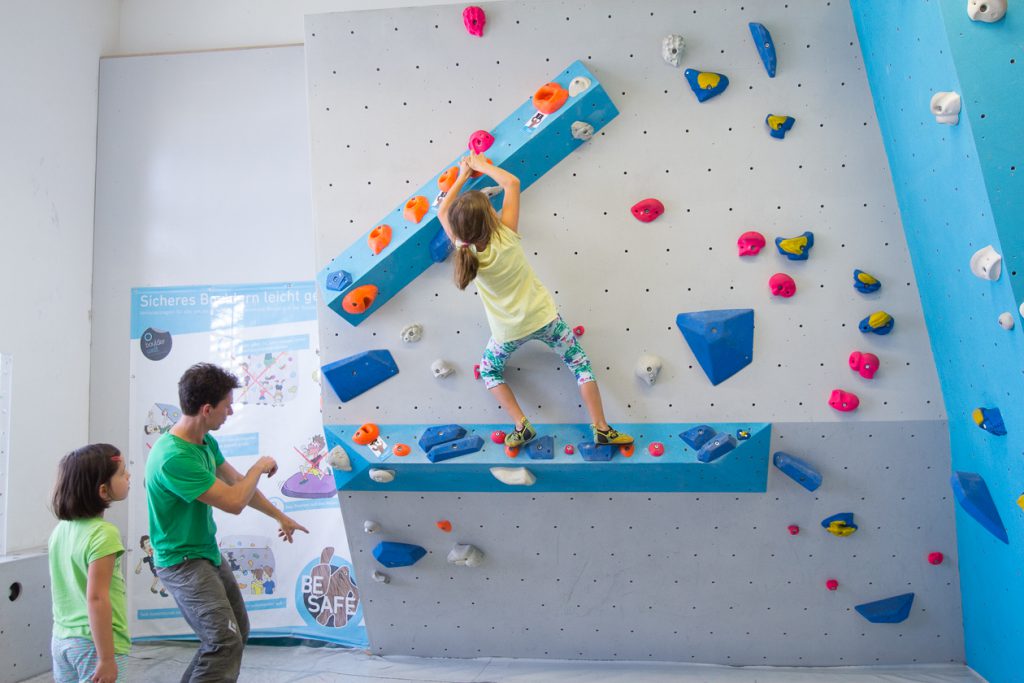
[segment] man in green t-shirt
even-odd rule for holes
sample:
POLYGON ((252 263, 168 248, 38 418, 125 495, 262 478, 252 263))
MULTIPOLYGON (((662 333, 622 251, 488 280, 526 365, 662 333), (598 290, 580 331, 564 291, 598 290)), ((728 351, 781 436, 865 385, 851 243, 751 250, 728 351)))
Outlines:
POLYGON ((241 386, 233 375, 212 364, 202 363, 189 367, 178 383, 182 418, 156 441, 148 457, 145 472, 150 534, 157 574, 180 608, 182 615, 200 639, 200 646, 181 681, 234 681, 238 678, 244 645, 248 636, 249 625, 244 602, 232 571, 219 552, 212 512, 213 507, 236 515, 249 506, 274 519, 279 525, 278 536, 290 543, 295 530, 308 531, 273 505, 256 487, 261 475, 273 476, 278 468, 273 458, 263 455, 243 475, 225 460, 210 432, 219 429, 232 413, 233 390, 241 386))

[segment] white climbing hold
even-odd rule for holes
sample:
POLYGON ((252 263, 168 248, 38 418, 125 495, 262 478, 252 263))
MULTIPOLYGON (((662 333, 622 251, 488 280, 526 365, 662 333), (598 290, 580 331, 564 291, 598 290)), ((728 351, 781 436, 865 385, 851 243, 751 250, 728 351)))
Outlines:
POLYGON ((1015 322, 1010 312, 1005 312, 999 315, 998 320, 999 324, 1002 328, 1006 330, 1010 330, 1014 329, 1015 322))
POLYGON ((503 191, 501 187, 497 185, 485 187, 479 190, 488 197, 492 198, 498 195, 503 191))
POLYGON ((635 366, 635 374, 649 385, 653 385, 656 381, 662 367, 662 359, 656 355, 650 354, 644 354, 639 357, 635 366))
POLYGON ((509 485, 532 486, 536 481, 535 475, 524 467, 493 467, 489 469, 493 476, 503 483, 509 485))
POLYGON ((982 279, 995 281, 999 279, 1001 272, 1001 265, 1002 257, 990 245, 980 249, 971 257, 970 264, 970 268, 973 274, 982 279))
POLYGON ((387 584, 390 582, 390 577, 386 574, 377 570, 375 570, 372 575, 372 577, 375 582, 387 584))
POLYGON ((406 343, 411 343, 420 341, 423 333, 423 326, 417 322, 404 327, 401 332, 402 341, 406 343))
POLYGON ((463 566, 474 567, 478 566, 483 562, 485 555, 480 549, 472 545, 466 544, 456 544, 447 556, 447 561, 452 564, 463 566))
POLYGON ((376 533, 381 527, 379 523, 367 519, 364 523, 364 532, 368 534, 376 533))
POLYGON ((670 34, 663 39, 662 44, 662 55, 665 62, 671 66, 676 67, 680 67, 685 45, 685 41, 682 36, 675 34, 670 34))
POLYGON ((961 99, 959 94, 955 92, 947 92, 941 91, 935 93, 932 97, 930 103, 930 108, 938 123, 953 125, 957 125, 959 121, 959 116, 961 109, 961 99))
POLYGON ((571 126, 571 135, 576 139, 586 141, 591 139, 595 131, 594 127, 589 123, 582 121, 575 121, 571 126))
POLYGON ((431 366, 431 370, 434 378, 439 379, 448 377, 456 370, 446 361, 442 359, 436 359, 431 366))
POLYGON ((333 469, 343 471, 352 471, 352 466, 348 454, 340 445, 336 445, 330 451, 327 459, 328 463, 333 469))
POLYGON ((582 76, 577 76, 570 82, 568 90, 569 95, 573 97, 581 93, 590 87, 591 83, 590 79, 582 76))
POLYGON ((1000 21, 1005 15, 1007 10, 1007 0, 968 0, 967 7, 967 12, 971 20, 992 23, 1000 21))
POLYGON ((369 471, 369 475, 372 480, 378 483, 391 483, 395 478, 395 471, 386 469, 371 468, 369 471))

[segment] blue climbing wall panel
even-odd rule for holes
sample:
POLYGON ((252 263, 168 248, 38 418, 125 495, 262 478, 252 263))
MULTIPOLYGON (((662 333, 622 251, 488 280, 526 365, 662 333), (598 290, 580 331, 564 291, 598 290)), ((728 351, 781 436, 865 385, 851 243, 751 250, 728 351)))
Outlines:
MULTIPOLYGON (((317 279, 326 304, 352 325, 360 324, 434 263, 429 249, 431 241, 442 228, 433 202, 439 191, 437 182, 440 175, 456 164, 465 151, 437 169, 434 176, 415 191, 400 198, 395 209, 378 221, 377 225, 388 224, 393 230, 392 242, 379 254, 374 254, 367 243, 367 237, 374 226, 369 226, 366 233, 319 272, 317 279), (374 285, 379 289, 374 303, 363 312, 353 313, 342 309, 345 294, 363 285, 374 285), (402 217, 406 201, 416 195, 427 197, 431 204, 430 210, 417 224, 402 217), (341 291, 326 287, 330 273, 343 269, 351 275, 351 284, 341 291)), ((524 190, 586 141, 571 136, 572 123, 579 121, 589 123, 596 133, 619 113, 602 86, 580 61, 575 61, 551 80, 567 89, 573 78, 582 77, 590 80, 589 88, 571 97, 558 111, 546 116, 536 127, 527 125, 537 112, 530 98, 492 130, 496 142, 484 153, 494 164, 517 174, 524 190)), ((496 184, 485 175, 467 182, 465 189, 479 189, 496 184)), ((493 201, 500 206, 500 196, 493 201)))
POLYGON ((1024 89, 1024 16, 1014 4, 1001 23, 972 23, 961 0, 912 3, 880 3, 855 0, 851 3, 889 161, 949 419, 953 469, 979 474, 985 481, 1009 539, 1006 545, 957 505, 957 535, 961 559, 961 585, 967 663, 992 683, 1020 680, 1020 616, 1024 609, 1024 582, 1020 581, 1024 557, 1024 516, 1015 502, 1024 488, 1024 336, 1017 310, 1022 298, 1024 243, 1024 190, 1021 186, 1024 140, 1024 128, 1020 124, 1021 93, 1024 89), (993 283, 972 276, 967 263, 974 252, 990 243, 1004 258, 1003 275, 993 283), (933 92, 958 91, 963 103, 959 126, 938 125, 927 107, 933 92), (1001 438, 979 429, 971 419, 972 410, 980 406, 1000 408, 1009 433, 1001 438), (1007 332, 995 323, 1002 312, 1011 312, 1017 326, 1007 332))

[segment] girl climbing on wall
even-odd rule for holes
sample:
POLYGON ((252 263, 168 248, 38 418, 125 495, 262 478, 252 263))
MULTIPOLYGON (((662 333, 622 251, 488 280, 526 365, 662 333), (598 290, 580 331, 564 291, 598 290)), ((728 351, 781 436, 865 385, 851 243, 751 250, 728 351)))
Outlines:
POLYGON ((491 332, 480 366, 480 374, 486 386, 514 421, 514 428, 504 439, 508 447, 520 447, 538 435, 502 376, 510 355, 527 341, 539 340, 561 355, 564 362, 575 374, 583 400, 591 419, 594 442, 601 445, 633 443, 633 438, 614 429, 606 421, 598 386, 589 361, 572 330, 560 316, 550 293, 537 277, 525 257, 518 232, 520 184, 516 176, 493 165, 481 155, 472 153, 460 160, 458 177, 439 207, 439 218, 446 232, 455 245, 454 265, 456 286, 460 289, 475 281, 478 294, 484 306, 491 332), (484 193, 473 190, 460 195, 461 188, 473 172, 485 174, 498 183, 504 193, 500 217, 484 193))
POLYGON ((51 647, 54 680, 60 683, 86 681, 108 683, 125 679, 123 670, 130 648, 126 616, 126 590, 119 564, 124 548, 117 527, 103 519, 104 511, 114 502, 123 500, 128 496, 130 476, 125 467, 125 461, 117 448, 108 444, 91 444, 70 452, 60 462, 51 508, 60 521, 50 537, 48 544, 54 626, 51 647))

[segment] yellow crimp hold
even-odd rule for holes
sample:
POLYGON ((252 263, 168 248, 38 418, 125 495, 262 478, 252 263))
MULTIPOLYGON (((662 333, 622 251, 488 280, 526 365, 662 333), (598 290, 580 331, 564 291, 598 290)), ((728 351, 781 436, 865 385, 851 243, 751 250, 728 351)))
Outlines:
POLYGON ((801 254, 804 250, 807 244, 807 238, 804 236, 785 239, 779 242, 779 247, 784 251, 793 254, 801 254))
POLYGON ((697 80, 698 86, 702 89, 713 89, 718 86, 720 79, 718 74, 710 72, 702 72, 698 74, 697 80))
POLYGON ((782 126, 788 119, 788 116, 769 115, 767 121, 769 127, 773 130, 779 130, 782 126))
POLYGON ((878 283, 878 280, 870 274, 861 271, 858 275, 858 280, 862 283, 868 285, 873 285, 878 283))
POLYGON ((977 425, 981 426, 984 420, 981 408, 976 408, 972 413, 972 418, 977 425))
POLYGON ((837 520, 830 523, 826 530, 834 535, 842 537, 848 536, 852 534, 856 531, 856 528, 849 526, 844 522, 840 520, 837 520))
POLYGON ((880 328, 886 326, 892 319, 891 315, 883 311, 877 311, 869 316, 869 325, 873 328, 880 328))
POLYGON ((1022 494, 1017 500, 1017 504, 1023 509, 1024 509, 1024 494, 1022 494))

